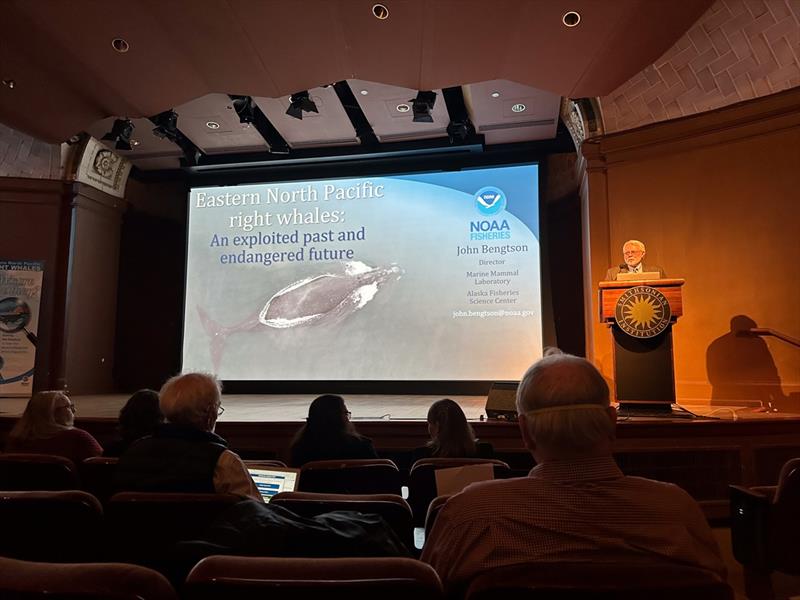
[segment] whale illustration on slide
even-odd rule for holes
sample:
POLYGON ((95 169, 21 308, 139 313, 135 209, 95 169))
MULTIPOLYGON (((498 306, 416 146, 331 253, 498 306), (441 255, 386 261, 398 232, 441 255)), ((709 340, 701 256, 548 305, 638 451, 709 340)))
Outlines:
POLYGON ((224 326, 214 321, 199 304, 196 309, 204 329, 210 338, 210 350, 214 370, 218 371, 227 338, 235 333, 258 330, 264 328, 285 329, 316 324, 336 322, 358 311, 371 301, 385 283, 399 279, 403 274, 403 270, 395 264, 384 267, 373 267, 359 261, 338 263, 338 268, 293 282, 272 295, 259 311, 236 325, 224 326))

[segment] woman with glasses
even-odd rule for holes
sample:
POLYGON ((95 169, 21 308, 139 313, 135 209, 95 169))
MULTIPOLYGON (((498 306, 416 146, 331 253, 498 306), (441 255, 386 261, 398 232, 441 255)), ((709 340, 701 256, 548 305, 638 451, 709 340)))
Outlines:
POLYGON ((77 464, 86 458, 100 456, 104 451, 95 438, 84 430, 74 427, 75 404, 61 391, 43 391, 33 395, 29 401, 22 416, 8 436, 5 452, 33 453, 57 455, 68 458, 77 464))
POLYGON ((290 462, 292 466, 299 467, 308 462, 319 460, 378 458, 371 440, 357 433, 350 419, 350 414, 341 396, 328 394, 316 398, 310 405, 307 421, 296 434, 290 449, 290 462))

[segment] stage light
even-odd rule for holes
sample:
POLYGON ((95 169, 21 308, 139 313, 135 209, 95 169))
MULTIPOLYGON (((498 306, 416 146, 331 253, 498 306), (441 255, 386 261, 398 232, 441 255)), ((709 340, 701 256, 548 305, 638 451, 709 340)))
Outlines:
POLYGON ((318 109, 314 101, 310 99, 308 90, 300 92, 290 95, 290 105, 286 111, 286 114, 297 119, 302 119, 303 112, 310 112, 319 113, 318 109))
POLYGON ((168 110, 157 115, 150 120, 157 126, 152 131, 154 135, 160 138, 176 142, 178 138, 178 130, 177 126, 178 114, 173 110, 168 110))
POLYGON ((470 135, 474 134, 474 129, 469 121, 462 122, 452 122, 448 124, 447 131, 449 138, 450 144, 463 143, 470 135))
POLYGON ((116 142, 115 149, 128 151, 132 150, 131 142, 131 138, 134 128, 133 123, 128 119, 116 119, 112 127, 111 131, 101 138, 103 140, 116 142))
POLYGON ((419 91, 416 97, 409 102, 412 102, 413 122, 433 122, 433 118, 430 113, 434 106, 437 94, 432 91, 419 91))
POLYGON ((248 96, 231 96, 233 107, 239 117, 240 123, 245 124, 253 123, 255 119, 255 108, 252 97, 248 96))

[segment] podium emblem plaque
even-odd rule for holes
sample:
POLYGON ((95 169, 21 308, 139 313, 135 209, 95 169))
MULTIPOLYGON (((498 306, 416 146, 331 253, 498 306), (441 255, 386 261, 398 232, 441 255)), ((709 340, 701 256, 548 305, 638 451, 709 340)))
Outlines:
POLYGON ((659 290, 649 286, 637 286, 628 289, 618 299, 615 308, 615 320, 621 330, 633 338, 651 338, 657 336, 667 329, 671 321, 671 312, 669 302, 665 295, 659 290))

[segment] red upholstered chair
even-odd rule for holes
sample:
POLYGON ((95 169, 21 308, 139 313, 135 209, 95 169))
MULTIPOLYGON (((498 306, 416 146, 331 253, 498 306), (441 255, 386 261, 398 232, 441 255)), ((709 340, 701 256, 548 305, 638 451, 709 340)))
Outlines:
POLYGON ((178 596, 167 580, 157 572, 135 565, 110 563, 58 564, 23 561, 0 557, 0 599, 13 600, 178 600, 178 596))
POLYGON ((140 564, 161 570, 170 561, 172 549, 177 542, 198 539, 212 522, 226 509, 235 503, 241 501, 241 497, 230 494, 160 493, 121 492, 111 497, 106 510, 106 527, 113 559, 140 564))
POLYGON ((267 469, 272 468, 285 468, 288 466, 283 461, 277 460, 244 460, 245 465, 249 468, 263 468, 267 469))
POLYGON ((649 600, 733 600, 734 596, 732 589, 714 575, 704 570, 681 565, 666 564, 649 561, 623 562, 539 562, 516 565, 487 571, 476 577, 469 585, 464 600, 527 600, 535 598, 544 598, 548 600, 649 600))
POLYGON ((393 494, 400 495, 401 490, 400 473, 395 463, 387 459, 349 459, 339 460, 311 461, 302 466, 299 481, 299 491, 326 493, 353 494, 393 494))
POLYGON ((102 539, 103 512, 98 500, 85 491, 59 491, 0 492, 0 555, 22 559, 55 562, 76 562, 88 560, 98 560, 103 556, 102 539))
POLYGON ((213 599, 238 600, 275 597, 284 600, 305 600, 312 598, 331 600, 354 600, 362 598, 374 598, 382 600, 439 600, 443 599, 441 584, 435 571, 427 564, 408 558, 341 558, 321 559, 212 556, 201 560, 187 577, 184 593, 186 600, 209 600, 213 599))
POLYGON ((800 537, 800 459, 792 459, 782 467, 777 488, 730 486, 731 537, 734 556, 744 566, 746 588, 751 595, 768 594, 771 589, 770 572, 777 571, 793 575, 800 575, 800 553, 797 548, 800 537))
POLYGON ((114 475, 119 459, 116 457, 93 457, 84 460, 80 466, 80 476, 82 485, 82 489, 92 494, 100 500, 101 504, 106 505, 108 501, 116 491, 114 480, 114 475))
POLYGON ((412 513, 409 505, 402 497, 392 494, 347 495, 343 494, 330 494, 306 492, 282 492, 272 497, 271 504, 282 506, 301 516, 311 517, 328 512, 343 510, 380 515, 394 530, 403 542, 412 550, 413 543, 412 513))
POLYGON ((80 489, 79 477, 74 463, 70 460, 61 456, 38 454, 8 453, 10 454, 0 454, 0 490, 16 491, 55 490, 80 489))
POLYGON ((451 496, 449 494, 444 496, 438 496, 432 500, 429 505, 425 520, 425 537, 427 539, 435 523, 437 516, 445 504, 451 496))
POLYGON ((457 467, 474 464, 494 464, 494 477, 497 479, 509 477, 510 469, 507 463, 494 459, 468 458, 425 458, 415 462, 411 469, 409 476, 409 496, 408 500, 413 512, 415 526, 424 526, 429 504, 437 495, 435 471, 439 469, 457 467))

